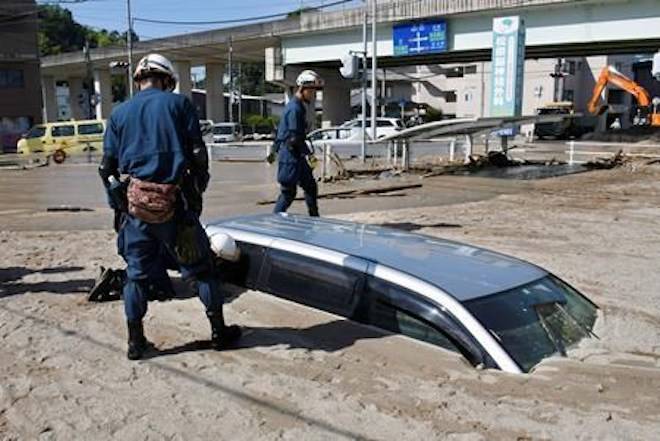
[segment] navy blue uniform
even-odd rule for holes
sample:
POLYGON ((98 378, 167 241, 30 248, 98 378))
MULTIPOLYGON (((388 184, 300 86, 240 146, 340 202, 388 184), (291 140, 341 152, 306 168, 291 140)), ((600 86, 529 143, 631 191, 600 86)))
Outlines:
MULTIPOLYGON (((185 174, 191 164, 192 146, 196 143, 203 145, 196 112, 191 102, 185 96, 150 88, 135 94, 134 98, 118 106, 111 114, 104 139, 104 156, 117 161, 120 172, 145 181, 166 184, 181 184, 185 174)), ((155 290, 169 282, 166 270, 176 256, 177 222, 185 221, 195 228, 194 238, 201 256, 196 262, 179 265, 183 277, 194 279, 200 298, 208 311, 216 311, 222 308, 223 299, 213 272, 213 261, 209 241, 198 219, 199 213, 189 209, 179 196, 180 203, 175 218, 161 224, 150 224, 125 213, 118 235, 118 251, 127 263, 127 280, 123 292, 126 317, 130 321, 140 321, 147 312, 147 302, 155 290)), ((208 170, 197 170, 199 186, 204 191, 208 182, 208 170)))
POLYGON ((274 213, 285 212, 294 201, 298 185, 303 189, 308 210, 311 216, 318 216, 318 207, 317 203, 318 189, 312 170, 306 159, 308 152, 304 141, 306 136, 307 128, 304 103, 295 96, 290 100, 285 109, 279 125, 275 143, 278 154, 278 172, 277 179, 281 187, 281 192, 274 209, 274 213))

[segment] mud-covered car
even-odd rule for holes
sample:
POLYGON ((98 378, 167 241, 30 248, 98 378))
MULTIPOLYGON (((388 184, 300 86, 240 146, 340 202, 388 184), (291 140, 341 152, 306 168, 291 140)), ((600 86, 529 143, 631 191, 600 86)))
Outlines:
POLYGON ((233 255, 236 261, 229 272, 233 283, 346 317, 352 320, 429 343, 461 354, 474 366, 499 369, 515 373, 528 372, 544 358, 557 354, 565 355, 567 348, 590 336, 597 317, 597 306, 565 282, 539 267, 518 259, 470 245, 387 228, 335 220, 294 215, 273 214, 248 216, 213 222, 205 227, 216 252, 233 255))

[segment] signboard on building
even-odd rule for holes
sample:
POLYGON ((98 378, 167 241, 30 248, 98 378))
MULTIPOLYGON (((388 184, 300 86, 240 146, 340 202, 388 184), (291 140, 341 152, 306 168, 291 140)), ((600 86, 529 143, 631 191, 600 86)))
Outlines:
POLYGON ((525 49, 525 31, 524 24, 521 18, 517 16, 510 17, 499 17, 493 19, 492 79, 491 86, 490 116, 520 116, 522 111, 523 85, 525 49))
POLYGON ((399 56, 414 55, 443 52, 447 51, 447 24, 445 20, 432 20, 421 22, 398 24, 393 26, 393 37, 394 55, 399 56))

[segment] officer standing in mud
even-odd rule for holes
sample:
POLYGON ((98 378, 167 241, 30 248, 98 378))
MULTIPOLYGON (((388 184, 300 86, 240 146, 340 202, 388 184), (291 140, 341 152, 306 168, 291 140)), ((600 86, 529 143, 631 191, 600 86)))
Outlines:
POLYGON ((298 77, 296 82, 297 88, 295 96, 290 100, 285 109, 279 125, 274 146, 274 152, 268 159, 271 163, 274 159, 274 153, 278 154, 278 170, 277 179, 282 190, 274 209, 275 213, 286 212, 295 199, 298 185, 303 189, 309 216, 319 216, 318 203, 318 187, 313 175, 312 167, 307 161, 307 156, 311 153, 306 142, 307 122, 305 104, 312 103, 317 90, 323 87, 323 80, 315 71, 305 70, 298 77))
POLYGON ((118 251, 127 263, 126 279, 123 289, 124 306, 128 329, 128 358, 132 360, 140 359, 149 346, 144 334, 142 321, 147 311, 148 300, 158 297, 162 290, 172 289, 166 271, 171 262, 176 262, 184 279, 192 280, 198 294, 206 309, 206 314, 211 324, 213 348, 220 350, 229 346, 241 336, 239 326, 226 326, 223 314, 223 300, 214 271, 213 256, 207 236, 199 221, 202 208, 202 195, 209 182, 207 151, 201 136, 197 114, 190 100, 184 96, 172 93, 177 82, 171 62, 159 54, 151 54, 141 59, 132 77, 139 86, 139 90, 132 99, 118 106, 110 115, 104 140, 104 153, 99 173, 108 192, 111 207, 118 213, 118 251), (121 173, 130 177, 126 191, 122 195, 121 173))

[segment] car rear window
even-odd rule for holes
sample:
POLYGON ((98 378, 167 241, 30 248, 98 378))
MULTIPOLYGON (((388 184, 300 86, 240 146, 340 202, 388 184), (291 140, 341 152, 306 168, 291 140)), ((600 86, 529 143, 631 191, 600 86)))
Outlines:
POLYGON ((54 126, 52 129, 52 136, 55 137, 73 136, 74 134, 74 126, 72 125, 66 125, 64 126, 54 126))
POLYGON ((564 353, 567 348, 574 345, 591 334, 597 315, 597 307, 570 286, 553 276, 549 276, 513 289, 486 297, 468 301, 464 304, 484 326, 495 335, 512 358, 527 372, 544 358, 559 353, 564 353))
POLYGON ((101 123, 93 123, 91 124, 82 124, 78 126, 78 131, 79 135, 103 134, 103 124, 101 123))

